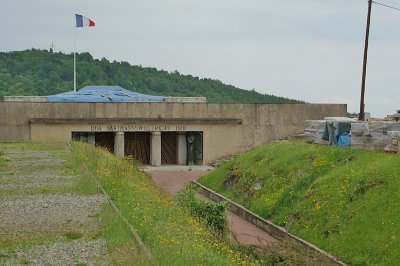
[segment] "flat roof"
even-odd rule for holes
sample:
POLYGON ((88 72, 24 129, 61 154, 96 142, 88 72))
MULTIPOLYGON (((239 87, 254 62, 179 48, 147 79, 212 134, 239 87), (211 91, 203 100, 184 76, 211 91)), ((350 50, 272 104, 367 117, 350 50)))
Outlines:
POLYGON ((50 102, 164 102, 166 98, 165 96, 155 96, 143 94, 127 90, 121 87, 117 86, 86 86, 77 91, 72 91, 54 95, 47 96, 47 101, 50 102))

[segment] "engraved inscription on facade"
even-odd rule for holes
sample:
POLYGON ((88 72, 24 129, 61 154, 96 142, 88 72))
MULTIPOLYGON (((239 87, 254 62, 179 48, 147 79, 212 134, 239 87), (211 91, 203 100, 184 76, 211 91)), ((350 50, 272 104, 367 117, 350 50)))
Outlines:
POLYGON ((110 124, 108 125, 90 125, 90 131, 95 132, 101 131, 116 132, 122 131, 123 132, 147 132, 162 131, 160 132, 169 131, 186 131, 186 125, 116 125, 110 124))
POLYGON ((90 129, 91 127, 91 131, 102 131, 102 129, 101 125, 91 125, 90 129))

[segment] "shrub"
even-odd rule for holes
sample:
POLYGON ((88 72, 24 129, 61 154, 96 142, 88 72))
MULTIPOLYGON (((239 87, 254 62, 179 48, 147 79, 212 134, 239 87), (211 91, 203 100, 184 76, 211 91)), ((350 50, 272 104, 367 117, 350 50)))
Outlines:
POLYGON ((203 222, 207 228, 211 228, 214 232, 220 235, 225 235, 227 228, 227 217, 226 212, 227 206, 227 202, 220 202, 216 203, 203 201, 196 198, 195 193, 190 186, 188 186, 178 193, 178 199, 181 205, 187 207, 190 211, 191 215, 203 222))

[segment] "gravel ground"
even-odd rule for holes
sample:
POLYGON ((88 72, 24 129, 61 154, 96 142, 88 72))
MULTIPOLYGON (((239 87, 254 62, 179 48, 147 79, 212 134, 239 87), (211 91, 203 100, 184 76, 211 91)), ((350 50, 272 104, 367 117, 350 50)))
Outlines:
POLYGON ((40 194, 16 199, 0 199, 0 224, 2 229, 9 232, 15 232, 46 231, 44 232, 59 231, 62 229, 73 230, 94 230, 98 229, 98 225, 96 213, 100 211, 100 205, 106 201, 106 197, 102 195, 89 196, 67 195, 44 195, 40 194))
MULTIPOLYGON (((34 151, 28 150, 24 149, 26 150, 8 150, 6 156, 12 158, 24 158, 41 159, 45 158, 46 159, 50 158, 54 156, 55 152, 43 151, 34 151)), ((64 153, 66 152, 62 152, 60 153, 64 153)))
POLYGON ((71 175, 60 175, 49 173, 41 173, 40 175, 36 174, 29 173, 21 174, 13 172, 3 172, 4 176, 0 176, 0 181, 3 181, 9 183, 25 183, 29 182, 30 183, 51 182, 64 182, 64 180, 71 180, 79 178, 77 177, 79 176, 71 175), (60 179, 62 180, 57 180, 60 179))
POLYGON ((76 240, 64 243, 62 242, 46 245, 41 245, 35 246, 26 251, 18 250, 14 254, 9 255, 8 260, 4 265, 10 266, 15 265, 61 265, 59 266, 68 265, 75 265, 79 264, 92 265, 106 265, 106 262, 102 263, 98 260, 101 257, 106 255, 106 242, 102 239, 98 239, 96 240, 88 240, 90 241, 76 240))
POLYGON ((107 200, 103 194, 92 195, 58 194, 38 194, 37 189, 50 189, 55 187, 59 188, 70 187, 76 184, 79 177, 68 174, 62 175, 64 171, 66 150, 50 151, 38 151, 26 149, 12 148, 5 146, 5 155, 9 159, 6 163, 7 167, 0 175, 0 265, 75 265, 79 264, 92 265, 107 265, 107 248, 105 240, 101 238, 93 239, 93 235, 98 235, 101 226, 98 216, 101 207, 107 200), (27 245, 24 239, 35 239, 34 236, 45 237, 45 241, 39 242, 44 244, 35 244, 34 240, 27 245), (69 232, 79 233, 78 239, 72 240, 65 236, 69 232), (10 248, 10 244, 2 245, 11 241, 14 248, 10 248), (2 191, 8 191, 2 196, 2 191))
POLYGON ((78 176, 69 175, 65 176, 52 174, 33 174, 35 173, 22 174, 8 173, 6 176, 3 172, 3 176, 0 176, 0 191, 14 191, 16 195, 17 190, 30 189, 52 188, 56 189, 57 188, 74 187, 77 183, 78 176))
POLYGON ((12 169, 15 168, 19 169, 22 167, 47 167, 45 168, 52 167, 60 167, 60 169, 64 166, 65 160, 60 160, 46 159, 27 161, 23 161, 28 159, 20 159, 21 161, 14 161, 9 163, 9 167, 12 169))

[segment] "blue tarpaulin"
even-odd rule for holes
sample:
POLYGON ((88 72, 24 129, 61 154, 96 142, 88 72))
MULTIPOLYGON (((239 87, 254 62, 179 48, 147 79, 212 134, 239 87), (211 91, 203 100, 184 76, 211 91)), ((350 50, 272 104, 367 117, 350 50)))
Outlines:
POLYGON ((166 96, 153 96, 134 92, 130 91, 118 86, 86 86, 81 89, 77 91, 72 91, 59 94, 55 95, 47 96, 47 100, 50 102, 161 102, 165 101, 166 96))
POLYGON ((325 127, 325 129, 323 134, 322 139, 327 140, 329 141, 329 145, 334 145, 342 147, 347 147, 351 146, 351 138, 349 134, 350 134, 351 130, 351 122, 343 122, 331 121, 327 121, 325 127))
POLYGON ((350 147, 351 145, 351 138, 348 133, 343 133, 343 134, 339 136, 337 142, 337 146, 342 147, 350 147))

